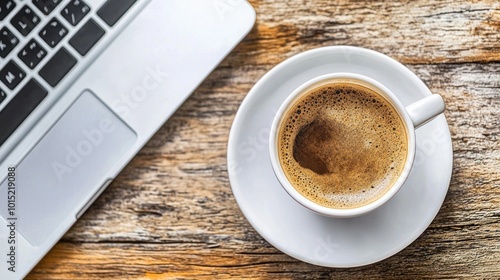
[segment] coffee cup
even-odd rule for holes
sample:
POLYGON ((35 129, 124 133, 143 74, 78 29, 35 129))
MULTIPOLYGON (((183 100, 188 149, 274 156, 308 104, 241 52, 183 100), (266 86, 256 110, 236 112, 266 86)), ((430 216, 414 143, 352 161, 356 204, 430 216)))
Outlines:
POLYGON ((269 146, 273 170, 282 187, 293 199, 306 208, 322 215, 341 218, 353 217, 365 214, 378 208, 394 196, 403 185, 413 166, 416 150, 415 129, 425 124, 444 111, 445 105, 440 95, 433 94, 405 107, 387 87, 372 78, 352 73, 335 73, 317 77, 301 85, 290 94, 278 109, 271 127, 269 146))

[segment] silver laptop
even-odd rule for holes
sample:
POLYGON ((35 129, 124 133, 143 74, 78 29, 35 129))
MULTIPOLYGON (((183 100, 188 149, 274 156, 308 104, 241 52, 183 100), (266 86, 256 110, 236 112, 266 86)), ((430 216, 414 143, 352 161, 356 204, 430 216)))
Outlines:
POLYGON ((18 279, 24 277, 84 212, 142 147, 214 68, 251 29, 255 20, 255 11, 245 0, 4 0, 0 0, 0 279, 18 279))

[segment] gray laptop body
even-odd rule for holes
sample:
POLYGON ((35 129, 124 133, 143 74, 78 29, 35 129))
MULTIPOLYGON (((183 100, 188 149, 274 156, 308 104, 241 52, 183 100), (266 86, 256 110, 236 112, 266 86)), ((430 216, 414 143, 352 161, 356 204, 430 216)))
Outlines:
POLYGON ((0 147, 0 256, 0 279, 18 279, 24 277, 64 234, 143 146, 217 65, 250 30, 255 22, 255 11, 245 0, 170 0, 132 1, 126 11, 116 19, 116 11, 105 7, 115 1, 83 0, 87 7, 83 18, 77 22, 81 14, 73 14, 71 5, 78 1, 62 1, 45 17, 47 11, 38 6, 38 1, 14 1, 14 10, 0 24, 0 28, 6 27, 19 41, 12 52, 0 60, 0 69, 14 65, 24 73, 12 90, 8 80, 0 86, 7 97, 0 104, 0 128, 6 136, 0 147), (23 25, 17 26, 16 18, 26 7, 39 16, 39 22, 27 35, 23 35, 23 25), (36 107, 21 121, 10 115, 23 100, 18 94, 24 94, 23 98, 31 98, 39 93, 36 107), (33 39, 47 52, 36 66, 25 61, 23 50, 28 47, 33 39), (67 28, 64 37, 55 43, 44 34, 62 25, 67 28), (80 29, 95 29, 103 36, 87 40, 80 29), (52 62, 53 57, 75 62, 72 66, 52 62), (65 73, 49 72, 66 66, 65 73), (54 18, 60 25, 53 24, 54 18))

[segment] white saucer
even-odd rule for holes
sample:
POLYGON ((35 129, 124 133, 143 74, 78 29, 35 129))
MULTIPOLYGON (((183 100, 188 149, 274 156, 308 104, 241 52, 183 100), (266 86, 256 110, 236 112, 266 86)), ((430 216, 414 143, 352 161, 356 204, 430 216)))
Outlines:
POLYGON ((231 130, 228 145, 228 171, 233 193, 244 215, 260 235, 281 251, 295 258, 313 264, 330 267, 352 267, 370 264, 392 256, 413 242, 430 224, 438 212, 445 198, 451 178, 453 154, 451 140, 446 118, 442 115, 417 130, 417 153, 414 167, 405 184, 391 200, 373 212, 357 218, 341 219, 323 217, 306 209, 291 198, 283 189, 274 175, 269 158, 268 141, 270 127, 275 113, 286 97, 301 84, 313 78, 327 73, 344 72, 358 73, 379 81, 397 95, 405 106, 432 93, 423 82, 407 68, 393 59, 374 51, 355 47, 340 46, 320 48, 299 54, 281 63, 261 78, 248 94, 238 111, 231 130))

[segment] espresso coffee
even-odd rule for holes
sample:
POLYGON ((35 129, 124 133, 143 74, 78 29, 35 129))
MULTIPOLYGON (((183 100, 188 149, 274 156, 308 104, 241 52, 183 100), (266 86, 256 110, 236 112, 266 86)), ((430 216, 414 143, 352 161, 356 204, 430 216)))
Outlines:
POLYGON ((343 209, 357 208, 377 200, 389 190, 402 173, 408 152, 406 130, 403 121, 393 106, 373 89, 350 81, 329 83, 310 90, 288 108, 282 119, 278 129, 278 157, 284 173, 296 190, 311 201, 330 208, 343 209))

